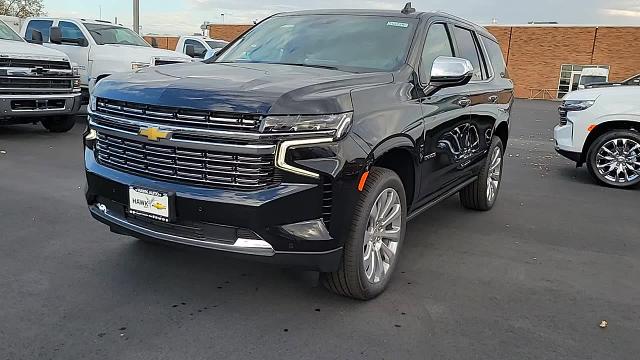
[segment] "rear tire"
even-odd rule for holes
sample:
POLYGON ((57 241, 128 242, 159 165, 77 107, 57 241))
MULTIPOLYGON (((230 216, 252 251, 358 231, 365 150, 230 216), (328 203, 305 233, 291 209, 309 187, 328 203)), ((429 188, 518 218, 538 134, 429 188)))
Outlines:
POLYGON ((49 131, 53 133, 61 133, 70 131, 74 127, 75 123, 75 116, 59 116, 57 117, 45 118, 41 120, 42 125, 49 131))
POLYGON ((504 148, 500 138, 494 137, 487 157, 479 175, 478 179, 461 190, 459 195, 462 206, 468 209, 483 211, 489 211, 494 205, 498 196, 502 178, 502 174, 504 153, 504 148))
POLYGON ((334 272, 321 274, 321 281, 325 287, 336 294, 357 299, 366 300, 374 298, 383 292, 387 286, 398 262, 398 258, 405 234, 407 215, 406 195, 402 182, 396 173, 388 169, 374 167, 370 172, 363 190, 355 207, 350 232, 345 242, 343 258, 338 270, 334 272))
POLYGON ((587 165, 590 175, 600 184, 612 187, 621 188, 628 188, 636 186, 640 183, 640 134, 636 132, 628 130, 614 130, 606 133, 597 138, 591 145, 587 154, 587 165))

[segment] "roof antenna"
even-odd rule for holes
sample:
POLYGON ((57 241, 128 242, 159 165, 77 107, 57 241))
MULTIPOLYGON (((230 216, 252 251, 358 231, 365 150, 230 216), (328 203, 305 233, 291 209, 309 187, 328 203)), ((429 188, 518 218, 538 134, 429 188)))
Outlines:
POLYGON ((404 7, 402 11, 400 12, 403 14, 408 14, 413 13, 417 10, 414 8, 413 9, 411 2, 407 2, 404 7))

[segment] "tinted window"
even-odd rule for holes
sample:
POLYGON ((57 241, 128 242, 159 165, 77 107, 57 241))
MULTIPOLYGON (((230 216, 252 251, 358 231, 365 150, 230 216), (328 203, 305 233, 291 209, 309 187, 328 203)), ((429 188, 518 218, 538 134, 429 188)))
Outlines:
POLYGON ((482 37, 482 40, 493 68, 493 73, 504 78, 508 78, 509 77, 508 73, 502 52, 499 44, 492 40, 482 37))
POLYGON ((188 38, 185 42, 185 51, 187 45, 193 45, 194 49, 195 56, 198 57, 203 57, 206 52, 206 48, 204 46, 200 41, 189 39, 188 38))
POLYGON ((473 66, 474 70, 474 74, 472 80, 481 80, 485 78, 482 68, 479 53, 474 35, 471 31, 459 27, 455 27, 454 32, 459 52, 459 57, 469 60, 473 66))
POLYGON ((41 32, 43 37, 43 41, 47 42, 49 41, 50 29, 54 21, 48 20, 31 20, 28 24, 26 31, 25 38, 28 40, 32 40, 32 30, 37 30, 41 32))
POLYGON ((60 21, 58 25, 61 31, 61 35, 63 40, 70 40, 83 39, 85 38, 82 32, 77 25, 70 22, 64 21, 60 21))
POLYGON ((350 15, 288 15, 273 17, 257 25, 242 38, 215 60, 225 62, 271 63, 334 67, 342 70, 359 72, 374 71, 390 71, 398 69, 406 60, 409 47, 416 27, 417 19, 350 15))
POLYGON ((434 24, 429 28, 422 54, 421 69, 422 80, 426 82, 429 78, 434 60, 440 56, 453 56, 453 52, 448 32, 446 28, 445 24, 434 24))

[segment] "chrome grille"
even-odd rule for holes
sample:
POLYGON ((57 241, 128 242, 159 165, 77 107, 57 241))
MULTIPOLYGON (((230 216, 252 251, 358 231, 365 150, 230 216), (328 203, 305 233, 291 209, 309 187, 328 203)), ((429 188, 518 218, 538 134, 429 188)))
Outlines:
POLYGON ((157 125, 166 125, 179 126, 196 129, 209 129, 226 130, 250 132, 258 132, 261 121, 261 115, 227 113, 175 108, 151 105, 147 105, 111 100, 101 98, 97 100, 96 109, 96 113, 131 120, 141 121, 157 125))
POLYGON ((31 59, 0 58, 0 92, 5 93, 31 93, 54 92, 67 93, 73 90, 74 80, 73 72, 69 63, 64 61, 54 61, 31 59))
POLYGON ((111 135, 99 134, 96 145, 97 159, 102 165, 126 172, 185 183, 217 187, 224 187, 247 190, 264 188, 275 183, 274 174, 274 155, 255 155, 224 153, 148 143, 149 142, 136 141, 111 135))

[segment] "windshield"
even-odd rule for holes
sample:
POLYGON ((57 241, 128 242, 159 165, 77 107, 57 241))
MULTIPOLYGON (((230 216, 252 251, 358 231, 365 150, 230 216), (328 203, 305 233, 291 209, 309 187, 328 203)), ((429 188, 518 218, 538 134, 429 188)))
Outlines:
POLYGON ((607 80, 606 76, 582 76, 580 80, 580 84, 585 85, 587 85, 599 83, 605 83, 607 80))
POLYGON ((206 43, 213 49, 217 49, 224 48, 228 43, 229 42, 223 41, 211 40, 207 40, 206 43))
POLYGON ((215 60, 218 62, 272 63, 334 68, 347 71, 396 71, 406 60, 408 51, 416 26, 416 19, 373 16, 341 15, 286 15, 273 17, 258 25, 215 60))
POLYGON ((127 28, 105 24, 98 24, 84 23, 85 26, 98 45, 112 44, 129 45, 148 47, 151 46, 139 36, 131 30, 127 28))
POLYGON ((2 40, 23 41, 24 40, 7 25, 4 22, 0 21, 0 40, 2 40))

